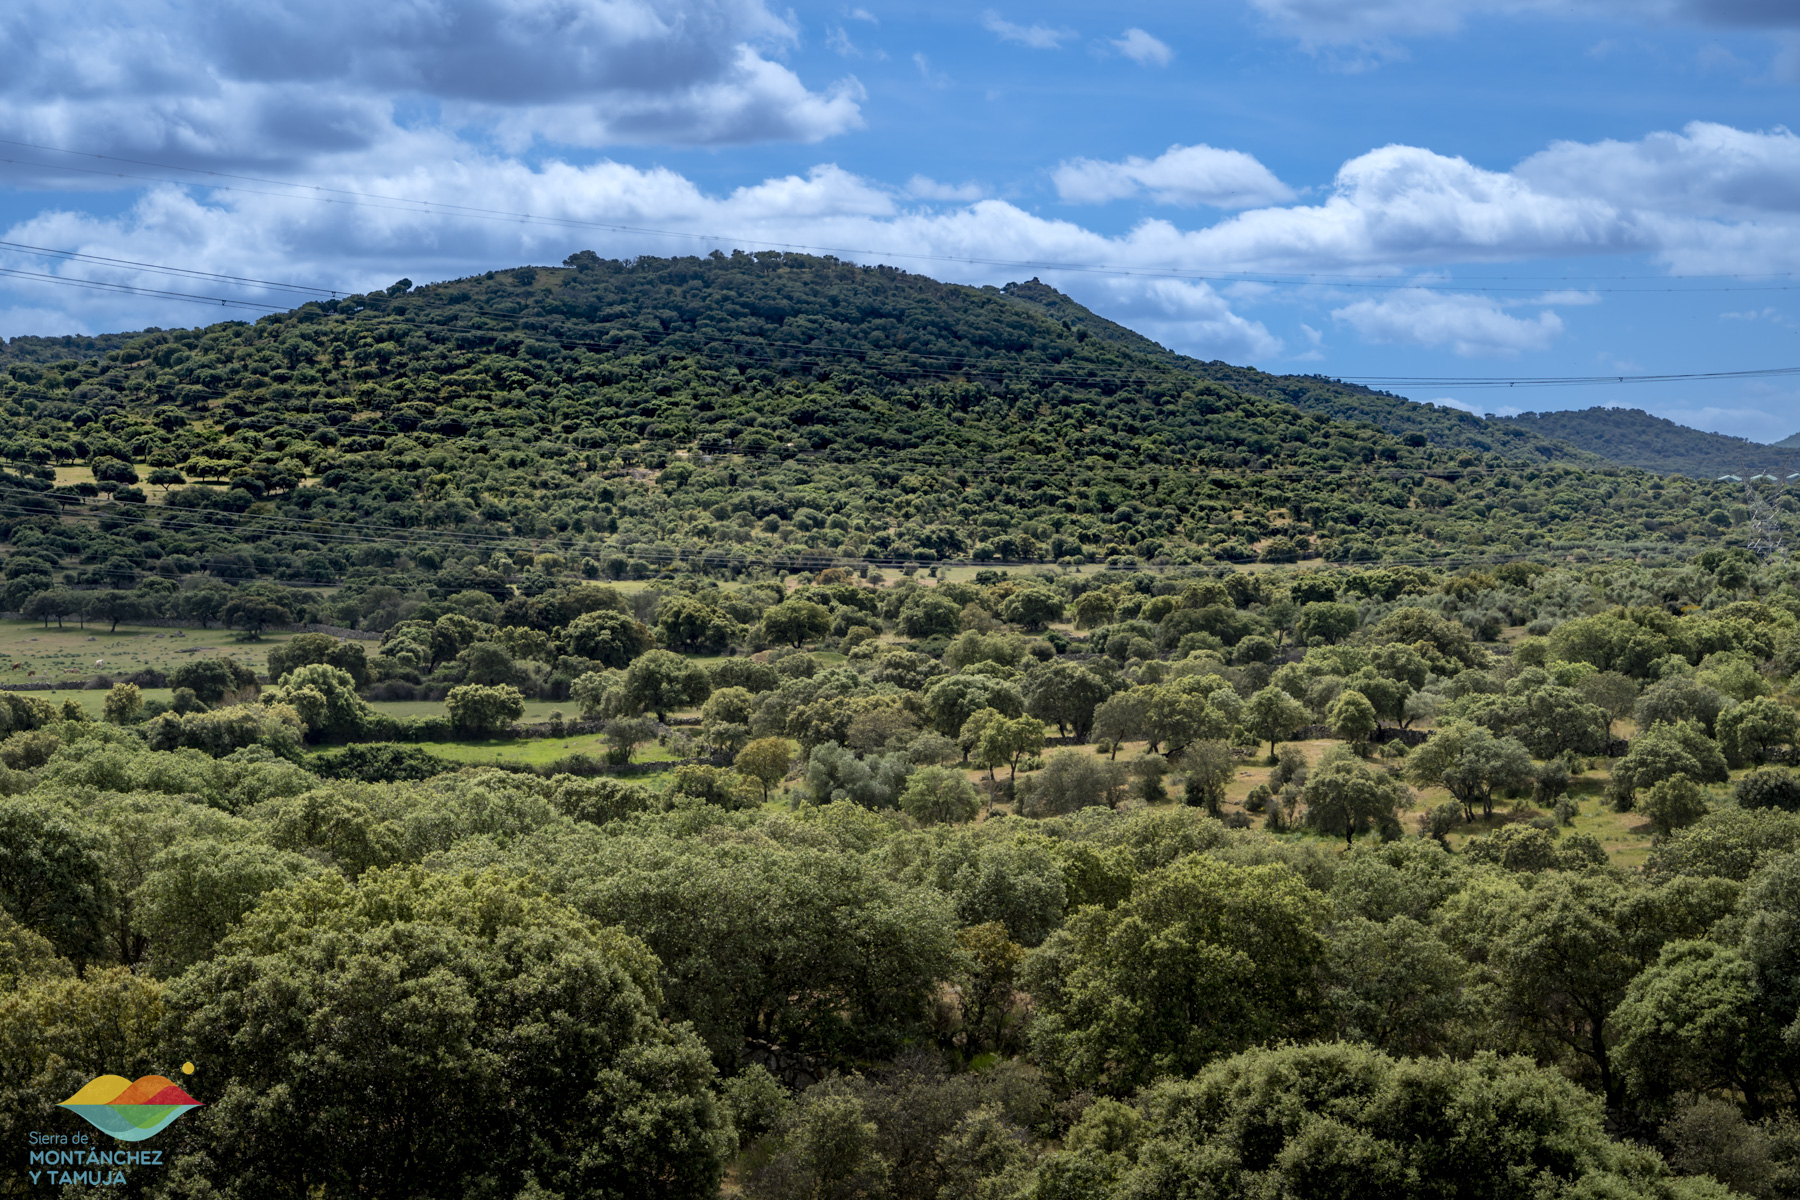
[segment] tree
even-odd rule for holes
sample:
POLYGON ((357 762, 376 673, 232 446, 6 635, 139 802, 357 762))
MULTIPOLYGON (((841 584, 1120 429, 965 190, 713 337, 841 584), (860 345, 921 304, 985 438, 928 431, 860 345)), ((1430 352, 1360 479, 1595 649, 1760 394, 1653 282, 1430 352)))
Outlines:
POLYGON ((324 871, 314 860, 295 852, 274 850, 259 840, 235 840, 201 836, 178 841, 157 855, 134 895, 138 924, 148 943, 149 964, 160 977, 170 978, 211 957, 227 932, 268 893, 324 871))
POLYGON ((1748 809, 1773 808, 1791 812, 1800 811, 1800 773, 1791 768, 1771 766, 1750 771, 1738 779, 1734 786, 1734 795, 1741 807, 1748 809))
POLYGON ((1800 736, 1800 713, 1768 696, 1757 696, 1722 711, 1717 719, 1718 743, 1730 762, 1761 765, 1769 761, 1779 748, 1793 745, 1800 736))
POLYGON ((1307 722, 1308 714, 1303 706, 1278 687, 1269 686, 1254 694, 1245 706, 1242 721, 1246 728, 1260 739, 1267 740, 1270 745, 1270 756, 1274 756, 1276 744, 1307 722))
POLYGON ((568 648, 569 653, 596 661, 609 668, 624 669, 637 657, 650 649, 654 643, 649 631, 643 624, 626 614, 606 609, 599 609, 579 614, 562 631, 561 639, 568 648))
POLYGON ((1179 756, 1188 744, 1199 739, 1220 740, 1230 735, 1231 724, 1223 713, 1213 710, 1205 694, 1178 684, 1157 686, 1152 690, 1145 710, 1144 733, 1151 751, 1159 747, 1170 757, 1179 756))
POLYGON ((219 616, 231 599, 233 594, 229 588, 220 583, 208 583, 184 590, 176 596, 175 610, 184 618, 198 621, 202 629, 208 628, 209 622, 219 616))
POLYGON ((128 724, 142 711, 143 705, 141 691, 135 683, 122 682, 113 685, 104 700, 102 708, 104 719, 115 724, 128 724))
POLYGON ((939 766, 925 766, 912 773, 899 799, 899 806, 906 814, 923 825, 966 822, 975 816, 979 806, 977 792, 962 772, 939 766))
POLYGON ((1112 691, 1105 681, 1088 669, 1072 663, 1056 662, 1028 674, 1021 688, 1026 711, 1032 716, 1057 726, 1059 734, 1066 735, 1072 733, 1077 743, 1086 742, 1093 727, 1095 710, 1112 691))
POLYGON ((509 686, 464 685, 451 689, 445 702, 453 726, 465 737, 476 739, 493 737, 510 724, 523 716, 525 709, 523 697, 517 688, 509 686))
POLYGON ((1682 1092, 1703 1093, 1724 1089, 1742 1094, 1753 1118, 1763 1116, 1764 1097, 1780 1080, 1780 1034, 1760 999, 1756 965, 1736 949, 1701 940, 1685 940, 1664 946, 1656 963, 1633 979, 1613 1018, 1617 1040, 1617 1056, 1628 1088, 1647 1109, 1667 1111, 1674 1096, 1682 1092))
MULTIPOLYGON (((257 686, 256 674, 231 657, 196 657, 177 668, 170 676, 170 687, 192 690, 198 699, 210 705, 222 704, 227 698, 243 694, 257 686)), ((281 648, 271 648, 271 658, 281 648)))
POLYGON ((1040 630, 1052 622, 1062 619, 1065 603, 1061 594, 1049 588, 1027 586, 1012 593, 1001 602, 999 613, 1001 619, 1029 630, 1040 630))
POLYGON ((24 603, 21 612, 28 619, 40 619, 47 629, 50 620, 55 619, 59 631, 63 626, 63 619, 79 610, 79 603, 72 593, 62 588, 52 588, 32 594, 24 603))
POLYGON ((100 955, 110 904, 101 836, 59 804, 12 796, 0 804, 0 907, 18 922, 47 938, 60 954, 81 964, 100 955))
POLYGON ((1614 723, 1635 711, 1640 689, 1635 680, 1618 672, 1602 671, 1588 675, 1577 683, 1576 689, 1586 701, 1600 708, 1606 715, 1608 723, 1607 731, 1610 739, 1614 723))
POLYGON ((989 730, 1004 726, 1008 718, 993 708, 982 708, 971 714, 957 734, 957 741, 965 760, 971 760, 974 765, 987 770, 990 790, 997 785, 994 773, 997 766, 1006 761, 1002 738, 997 737, 989 741, 989 730))
POLYGON ((1116 759, 1117 751, 1122 743, 1145 736, 1149 718, 1149 708, 1153 693, 1150 689, 1140 687, 1113 694, 1095 708, 1092 731, 1095 737, 1111 744, 1111 757, 1116 759))
POLYGON ((1306 819, 1309 825, 1322 831, 1343 833, 1348 848, 1359 830, 1395 824, 1394 812, 1400 798, 1395 782, 1383 773, 1372 771, 1353 753, 1343 748, 1333 748, 1311 769, 1301 790, 1301 798, 1307 807, 1306 819))
POLYGON ((293 613, 282 604, 265 596, 253 593, 238 593, 224 606, 221 616, 226 627, 242 629, 246 640, 259 641, 266 626, 291 623, 294 619, 293 613))
POLYGON ((764 804, 768 802, 770 790, 784 781, 793 761, 793 746, 787 739, 775 737, 752 741, 739 751, 733 762, 734 768, 741 774, 755 781, 761 786, 764 804))
POLYGON ((1219 740, 1202 740, 1186 746, 1181 759, 1181 773, 1184 783, 1184 795, 1188 804, 1203 807, 1210 816, 1220 816, 1227 789, 1236 776, 1236 765, 1228 745, 1219 740))
POLYGON ((1646 731, 1655 725, 1676 723, 1685 720, 1698 722, 1709 735, 1724 704, 1724 698, 1714 690, 1681 675, 1654 683, 1642 693, 1634 709, 1635 719, 1641 731, 1646 731))
POLYGON ((971 715, 983 708, 991 708, 1005 716, 1016 717, 1023 713, 1023 701, 1017 689, 1007 682, 989 676, 960 674, 940 678, 930 684, 923 695, 925 713, 939 733, 956 738, 971 715))
POLYGON ((732 1143, 705 1048, 689 1030, 664 1024, 657 1011, 657 961, 640 941, 597 924, 517 880, 491 873, 453 876, 402 869, 366 873, 354 884, 330 875, 273 894, 246 917, 227 951, 179 977, 166 998, 191 1057, 209 1066, 216 1101, 188 1119, 210 1158, 206 1175, 220 1189, 294 1200, 316 1194, 461 1195, 474 1179, 537 1180, 542 1194, 698 1197, 716 1191, 732 1143), (273 1108, 252 1098, 286 1096, 273 1108), (376 1107, 353 1098, 382 1095, 376 1107))
POLYGON ((1385 1200, 1421 1200, 1447 1194, 1496 1197, 1520 1195, 1522 1179, 1552 1179, 1563 1194, 1637 1200, 1686 1195, 1724 1198, 1722 1188, 1673 1179, 1661 1162, 1637 1146, 1610 1141, 1600 1102, 1556 1072, 1516 1056, 1397 1058, 1365 1046, 1329 1043, 1253 1049, 1205 1068, 1196 1078, 1164 1081, 1145 1091, 1124 1122, 1097 1102, 1068 1133, 1064 1149, 1040 1167, 1041 1193, 1056 1196, 1240 1196, 1251 1179, 1262 1194, 1289 1197, 1381 1197, 1385 1200))
POLYGON ((109 632, 116 632, 117 626, 121 620, 128 621, 136 619, 143 615, 144 607, 141 599, 130 593, 113 590, 108 590, 94 594, 85 604, 85 613, 88 619, 103 620, 109 622, 109 632))
POLYGON ((1341 693, 1328 712, 1327 721, 1335 736, 1359 748, 1365 747, 1369 738, 1378 726, 1374 708, 1367 698, 1360 692, 1352 690, 1341 693))
POLYGON ((1119 1094, 1162 1075, 1188 1076, 1216 1057, 1271 1039, 1306 1036, 1319 1018, 1318 971, 1326 952, 1322 932, 1329 906, 1285 866, 1241 867, 1194 855, 1138 877, 1130 897, 1114 908, 1078 908, 1026 963, 1024 982, 1037 1010, 1030 1037, 1035 1059, 1068 1083, 1119 1094))
POLYGON ((1082 593, 1075 602, 1074 609, 1076 629, 1086 630, 1109 624, 1114 620, 1116 609, 1116 599, 1103 588, 1082 593))
POLYGON ((1064 815, 1091 807, 1116 808, 1125 798, 1128 777, 1122 765, 1073 749, 1065 749, 1050 755, 1043 770, 1030 775, 1020 786, 1017 810, 1026 817, 1043 818, 1064 815))
POLYGON ((800 647, 804 642, 824 637, 831 629, 831 611, 824 606, 805 599, 791 599, 764 610, 761 620, 764 635, 769 641, 800 647))
POLYGON ((1435 731, 1432 737, 1411 752, 1406 759, 1406 774, 1412 782, 1425 786, 1444 786, 1463 807, 1465 821, 1473 821, 1476 806, 1481 807, 1483 817, 1492 816, 1494 791, 1528 785, 1532 778, 1530 755, 1523 745, 1509 737, 1497 737, 1484 727, 1467 722, 1453 722, 1435 731))
POLYGON ((1311 602, 1301 608, 1298 620, 1298 630, 1310 644, 1333 644, 1342 641, 1357 629, 1361 619, 1358 611, 1353 605, 1330 602, 1311 602))
POLYGON ((907 597, 895 617, 896 628, 904 637, 922 638, 954 635, 960 627, 961 606, 945 597, 924 590, 907 597))
POLYGON ((982 732, 980 742, 980 755, 986 762, 1005 763, 1009 766, 1009 783, 1016 777, 1017 765, 1023 756, 1042 751, 1045 738, 1045 728, 1042 722, 1027 716, 1008 719, 1004 718, 990 722, 982 732))
MULTIPOLYGON (((344 742, 356 740, 376 725, 380 718, 374 709, 358 695, 353 677, 345 670, 323 663, 309 663, 287 671, 279 685, 264 693, 262 700, 265 706, 290 705, 305 722, 309 739, 316 742, 344 742)), ((458 703, 464 713, 471 713, 469 697, 458 703)), ((462 723, 458 707, 451 707, 452 720, 462 723)), ((517 712, 506 720, 514 719, 523 712, 522 701, 517 712)), ((482 689, 490 692, 502 689, 482 689)))
POLYGON ((338 639, 319 633, 301 633, 292 637, 284 644, 272 646, 267 654, 267 672, 271 682, 279 683, 284 675, 301 666, 313 663, 323 663, 348 672, 356 689, 367 687, 371 678, 365 650, 359 642, 338 639))
POLYGON ((1622 811, 1629 810, 1635 802, 1636 792, 1679 774, 1701 783, 1724 783, 1729 773, 1725 760, 1718 747, 1694 720, 1682 720, 1671 723, 1660 723, 1642 731, 1632 739, 1627 754, 1613 766, 1611 790, 1615 805, 1622 811))
POLYGON ((1735 889, 1710 880, 1652 889, 1640 881, 1599 872, 1544 871, 1528 890, 1507 882, 1465 890, 1445 904, 1439 924, 1478 970, 1491 1015, 1527 1038, 1545 1059, 1560 1059, 1591 1078, 1610 1105, 1621 1102, 1624 1084, 1612 1056, 1616 1037, 1611 1021, 1632 980, 1655 960, 1664 943, 1699 935, 1732 908, 1735 889))
POLYGON ((633 661, 626 670, 621 686, 624 703, 632 710, 653 712, 659 721, 665 721, 668 711, 704 704, 711 692, 711 679, 703 667, 667 650, 652 650, 633 661))
POLYGON ((1362 1041, 1394 1054, 1440 1055, 1456 1043, 1470 1012, 1465 995, 1468 965, 1428 926, 1410 916, 1398 914, 1381 921, 1362 916, 1339 917, 1331 931, 1326 997, 1344 1041, 1362 1041))
POLYGON ((657 627, 664 645, 672 649, 694 652, 719 652, 741 635, 741 627, 727 615, 711 605, 687 596, 669 596, 660 601, 656 611, 657 627))
POLYGON ((1652 785, 1639 802, 1638 807, 1656 831, 1664 835, 1693 824, 1708 812, 1703 789, 1686 775, 1678 774, 1652 785))
POLYGON ((616 718, 606 723, 602 732, 609 745, 611 753, 616 755, 618 761, 630 763, 638 746, 655 741, 657 736, 657 728, 655 723, 643 718, 616 718))

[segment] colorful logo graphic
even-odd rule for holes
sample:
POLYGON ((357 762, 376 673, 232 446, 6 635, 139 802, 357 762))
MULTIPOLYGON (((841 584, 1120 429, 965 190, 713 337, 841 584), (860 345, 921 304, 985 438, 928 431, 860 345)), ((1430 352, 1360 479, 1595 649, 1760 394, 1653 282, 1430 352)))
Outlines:
POLYGON ((160 1132, 199 1103, 172 1081, 160 1075, 147 1075, 133 1082, 116 1075, 103 1075, 93 1080, 60 1105, 79 1115, 99 1130, 123 1141, 142 1141, 160 1132))

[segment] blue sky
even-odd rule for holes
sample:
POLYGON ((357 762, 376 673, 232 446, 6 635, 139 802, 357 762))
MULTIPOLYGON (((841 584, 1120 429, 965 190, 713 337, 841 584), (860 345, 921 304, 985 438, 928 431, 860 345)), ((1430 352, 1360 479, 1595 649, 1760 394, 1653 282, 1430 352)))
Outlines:
MULTIPOLYGON (((769 5, 759 0, 457 0, 72 3, 23 0, 0 14, 0 140, 0 205, 0 242, 354 291, 408 277, 423 282, 592 249, 608 256, 807 244, 973 284, 1037 276, 1174 348, 1204 357, 1347 378, 1545 376, 1722 371, 1800 365, 1800 138, 1787 131, 1800 93, 1800 5, 1788 0, 1235 0, 1199 4, 769 5), (456 206, 538 216, 525 222, 456 206)), ((1499 412, 1606 404, 1639 407, 1704 428, 1772 441, 1800 429, 1800 386, 1767 380, 1489 391, 1451 385, 1395 386, 1402 394, 1499 412)), ((63 286, 0 276, 0 336, 193 324, 218 317, 193 304, 63 286)), ((180 282, 135 266, 59 261, 0 247, 0 268, 288 304, 295 296, 242 284, 180 282)))

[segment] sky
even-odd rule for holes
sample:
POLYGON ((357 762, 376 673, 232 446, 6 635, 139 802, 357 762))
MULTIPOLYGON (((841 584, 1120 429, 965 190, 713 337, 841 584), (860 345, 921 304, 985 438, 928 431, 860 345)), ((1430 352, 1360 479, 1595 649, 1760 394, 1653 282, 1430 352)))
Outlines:
POLYGON ((421 284, 593 250, 606 257, 801 248, 977 285, 1036 277, 1177 351, 1271 370, 1376 382, 1410 398, 1500 414, 1600 405, 1641 408, 1695 427, 1771 442, 1800 430, 1800 376, 1490 388, 1469 381, 1735 372, 1800 366, 1800 137, 1789 130, 1800 94, 1800 0, 1202 0, 1198 3, 768 4, 761 0, 211 0, 12 0, 0 26, 0 337, 195 325, 304 302, 296 286, 358 293, 405 277, 421 284))

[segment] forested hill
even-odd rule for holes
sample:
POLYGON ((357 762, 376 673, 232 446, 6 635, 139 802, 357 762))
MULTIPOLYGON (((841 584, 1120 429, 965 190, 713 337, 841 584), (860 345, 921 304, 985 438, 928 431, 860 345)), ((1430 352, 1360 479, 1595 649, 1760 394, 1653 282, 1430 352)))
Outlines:
POLYGON ((1548 439, 1558 439, 1611 461, 1659 472, 1710 478, 1730 474, 1745 478, 1764 473, 1781 476, 1800 471, 1800 446, 1784 443, 1769 445, 1739 438, 1696 430, 1640 410, 1596 407, 1585 410, 1531 413, 1489 422, 1530 431, 1548 439))
POLYGON ((1528 427, 1498 424, 1450 407, 1417 402, 1386 392, 1318 375, 1277 375, 1217 360, 1205 361, 1176 353, 1127 328, 1094 313, 1067 296, 1036 280, 1007 285, 1003 290, 1009 298, 1084 332, 1191 376, 1226 385, 1235 391, 1287 403, 1305 412, 1322 414, 1343 421, 1369 423, 1398 438, 1417 435, 1442 448, 1490 453, 1536 462, 1551 460, 1596 463, 1599 459, 1551 435, 1543 436, 1528 427))
POLYGON ((340 581, 412 568, 420 586, 481 586, 480 580, 646 570, 696 556, 737 570, 831 559, 1168 561, 1416 558, 1563 549, 1664 551, 1743 540, 1742 491, 1708 482, 1668 484, 1639 473, 1427 444, 1203 378, 1122 338, 1093 336, 999 290, 951 286, 895 270, 778 253, 611 262, 584 251, 562 269, 521 268, 413 289, 410 284, 244 322, 145 334, 96 359, 6 364, 0 372, 0 451, 14 467, 0 482, 0 528, 13 547, 0 604, 11 609, 57 574, 84 585, 157 575, 340 581))
POLYGON ((145 331, 96 335, 34 336, 29 335, 0 340, 0 365, 12 363, 42 363, 99 358, 149 334, 162 332, 153 328, 145 331))

